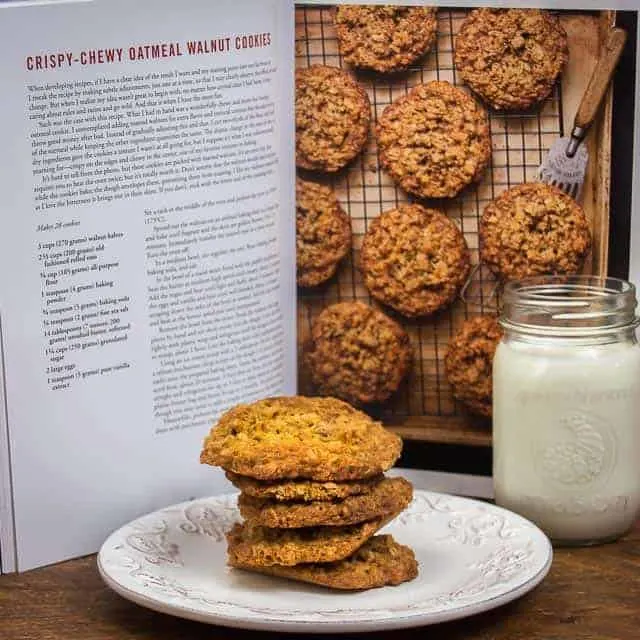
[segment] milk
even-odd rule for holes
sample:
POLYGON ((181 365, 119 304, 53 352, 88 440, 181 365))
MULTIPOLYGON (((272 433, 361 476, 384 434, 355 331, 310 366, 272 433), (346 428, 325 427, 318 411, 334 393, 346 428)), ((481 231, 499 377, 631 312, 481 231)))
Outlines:
POLYGON ((640 512, 640 347, 632 340, 600 344, 578 343, 574 340, 510 340, 500 342, 494 359, 493 384, 494 489, 496 502, 533 520, 554 540, 561 543, 581 544, 615 538, 629 529, 640 512))

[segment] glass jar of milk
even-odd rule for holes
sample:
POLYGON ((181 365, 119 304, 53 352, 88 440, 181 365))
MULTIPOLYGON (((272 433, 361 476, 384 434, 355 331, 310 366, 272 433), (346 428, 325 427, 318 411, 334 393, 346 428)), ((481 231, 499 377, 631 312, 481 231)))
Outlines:
POLYGON ((493 472, 496 503, 519 513, 537 523, 556 544, 592 544, 616 539, 630 528, 640 513, 640 349, 634 332, 637 326, 635 287, 626 281, 592 276, 550 276, 513 281, 504 285, 500 321, 505 334, 497 349, 493 367, 493 472))

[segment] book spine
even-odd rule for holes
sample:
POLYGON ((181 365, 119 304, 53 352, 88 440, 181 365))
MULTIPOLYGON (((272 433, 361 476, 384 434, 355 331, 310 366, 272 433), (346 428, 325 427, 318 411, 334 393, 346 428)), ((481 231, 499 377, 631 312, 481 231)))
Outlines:
POLYGON ((13 572, 17 570, 15 535, 15 528, 12 481, 10 441, 6 396, 5 377, 4 344, 2 329, 2 321, 0 315, 0 574, 13 572))

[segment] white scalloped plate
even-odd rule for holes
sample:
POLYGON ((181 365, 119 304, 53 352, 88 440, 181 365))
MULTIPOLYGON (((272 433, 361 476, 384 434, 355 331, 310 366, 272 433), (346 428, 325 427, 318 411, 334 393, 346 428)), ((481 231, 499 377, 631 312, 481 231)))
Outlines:
POLYGON ((416 491, 411 505, 383 530, 414 550, 419 563, 419 576, 413 581, 397 586, 358 592, 342 592, 227 568, 225 532, 239 519, 235 495, 217 496, 172 506, 139 518, 115 532, 105 541, 98 555, 98 569, 106 583, 122 596, 138 604, 168 614, 209 623, 251 629, 321 632, 368 631, 410 627, 447 621, 483 612, 518 598, 536 586, 547 575, 552 559, 552 548, 546 536, 537 527, 520 516, 487 503, 425 491, 416 491))

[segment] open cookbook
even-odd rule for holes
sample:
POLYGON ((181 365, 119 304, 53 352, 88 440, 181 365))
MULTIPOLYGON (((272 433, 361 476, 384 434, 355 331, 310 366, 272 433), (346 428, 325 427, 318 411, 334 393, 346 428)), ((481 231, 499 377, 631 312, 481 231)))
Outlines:
POLYGON ((500 280, 521 275, 522 255, 499 244, 516 203, 558 202, 575 212, 581 240, 568 243, 516 228, 525 257, 543 262, 550 241, 568 270, 627 277, 633 169, 637 12, 614 3, 562 2, 522 17, 504 13, 504 3, 447 2, 391 4, 366 13, 345 5, 277 0, 64 0, 0 3, 1 102, 0 113, 0 566, 3 572, 28 569, 96 551, 110 531, 137 516, 169 504, 231 490, 225 476, 197 463, 202 440, 221 413, 236 404, 279 395, 336 395, 361 408, 404 438, 400 464, 417 487, 487 496, 491 488, 491 358, 501 331, 496 322, 500 280), (590 158, 576 199, 539 180, 538 170, 555 140, 570 133, 575 115, 611 29, 618 24, 628 35, 612 90, 606 94, 582 147, 590 158), (536 74, 529 78, 506 76, 499 56, 511 56, 536 74), (494 33, 509 33, 508 48, 489 41, 494 33), (389 24, 403 31, 394 41, 389 24))

